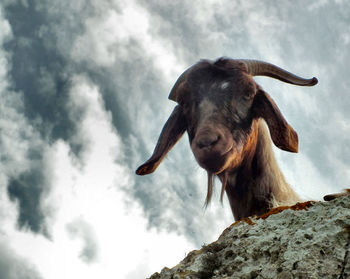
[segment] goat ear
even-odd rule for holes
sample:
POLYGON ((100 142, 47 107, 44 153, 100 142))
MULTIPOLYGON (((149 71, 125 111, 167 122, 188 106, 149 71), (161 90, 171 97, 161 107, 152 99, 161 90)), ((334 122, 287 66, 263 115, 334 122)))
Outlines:
POLYGON ((265 92, 262 90, 260 88, 254 98, 254 101, 252 106, 254 117, 262 117, 266 122, 269 128, 270 133, 272 140, 277 147, 283 150, 293 152, 298 152, 298 135, 294 130, 287 122, 283 116, 275 103, 271 97, 265 92))
POLYGON ((157 144, 152 155, 149 160, 148 160, 143 164, 136 170, 136 174, 141 175, 145 175, 154 172, 166 155, 182 136, 186 129, 186 121, 181 107, 178 104, 174 109, 172 113, 167 121, 164 126, 159 137, 157 144))

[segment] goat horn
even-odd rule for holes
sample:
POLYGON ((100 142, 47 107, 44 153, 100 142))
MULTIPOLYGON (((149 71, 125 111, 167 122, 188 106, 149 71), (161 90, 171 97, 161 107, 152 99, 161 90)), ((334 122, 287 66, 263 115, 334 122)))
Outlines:
POLYGON ((305 79, 295 75, 279 67, 269 63, 261 61, 255 60, 251 60, 241 59, 240 62, 244 63, 247 68, 248 75, 257 76, 267 76, 278 79, 284 82, 302 86, 312 86, 318 83, 316 76, 310 79, 305 79))

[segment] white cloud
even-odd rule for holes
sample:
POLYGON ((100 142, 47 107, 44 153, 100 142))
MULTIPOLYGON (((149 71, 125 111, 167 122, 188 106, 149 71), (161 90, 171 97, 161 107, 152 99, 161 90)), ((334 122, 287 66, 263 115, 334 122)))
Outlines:
POLYGON ((304 200, 323 200, 323 196, 328 193, 331 193, 334 186, 329 178, 327 178, 327 174, 320 173, 311 160, 302 152, 295 154, 288 153, 281 155, 281 151, 275 149, 279 163, 287 181, 291 186, 300 196, 304 200))
POLYGON ((121 61, 125 62, 129 59, 130 49, 134 43, 140 46, 145 56, 153 59, 154 64, 166 77, 170 77, 173 72, 179 73, 183 68, 176 57, 172 53, 168 46, 159 38, 152 37, 151 29, 153 28, 150 24, 150 14, 144 9, 133 1, 120 3, 121 10, 111 4, 103 13, 87 18, 84 23, 85 27, 85 33, 81 35, 75 40, 72 51, 72 57, 77 61, 88 61, 96 63, 101 66, 109 67, 121 61))
POLYGON ((104 109, 102 100, 98 88, 82 76, 74 78, 74 85, 71 91, 71 107, 82 108, 86 111, 80 123, 77 137, 87 142, 87 147, 83 152, 84 164, 80 165, 70 152, 68 145, 62 141, 55 142, 46 153, 47 167, 51 169, 52 177, 52 189, 45 201, 46 205, 55 209, 48 223, 51 229, 52 241, 48 240, 40 236, 35 236, 28 232, 18 232, 13 225, 15 216, 8 217, 7 226, 3 227, 11 238, 11 244, 12 248, 35 265, 45 279, 62 278, 113 278, 117 276, 121 278, 129 278, 144 277, 166 265, 175 265, 184 255, 186 251, 195 248, 181 236, 172 233, 158 232, 154 229, 147 231, 147 222, 142 215, 141 209, 134 202, 126 206, 124 193, 120 188, 127 188, 133 183, 130 172, 122 164, 124 156, 122 152, 122 144, 117 133, 112 127, 110 117, 104 109), (98 256, 90 265, 80 258, 84 245, 71 235, 67 230, 67 225, 82 217, 86 223, 93 225, 94 239, 98 246, 98 256), (144 263, 143 270, 144 274, 135 271, 135 263, 144 263))

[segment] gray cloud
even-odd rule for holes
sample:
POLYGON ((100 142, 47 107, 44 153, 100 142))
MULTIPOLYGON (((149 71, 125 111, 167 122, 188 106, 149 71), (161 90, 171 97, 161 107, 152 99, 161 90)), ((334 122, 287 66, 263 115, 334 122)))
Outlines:
POLYGON ((35 267, 26 260, 17 255, 7 244, 0 241, 0 270, 2 279, 39 279, 43 278, 38 272, 35 267))
POLYGON ((67 95, 69 84, 67 64, 64 57, 60 56, 54 47, 54 42, 58 39, 52 34, 48 34, 44 37, 40 35, 40 30, 43 26, 47 26, 49 19, 44 14, 36 10, 35 1, 32 5, 25 6, 19 5, 10 5, 5 10, 5 15, 11 26, 13 35, 13 39, 9 41, 4 45, 4 49, 11 54, 11 68, 9 73, 11 77, 12 82, 11 86, 13 90, 22 93, 24 105, 24 112, 28 120, 38 124, 35 128, 41 133, 44 138, 50 138, 55 139, 60 138, 67 139, 75 125, 67 116, 64 105, 67 101, 67 95), (21 17, 20 21, 17 19, 21 17))
POLYGON ((93 227, 83 219, 80 218, 73 221, 66 226, 67 231, 72 239, 81 239, 83 244, 82 243, 82 248, 81 252, 79 256, 81 260, 88 264, 92 263, 97 260, 98 256, 98 249, 97 240, 94 231, 93 227))
POLYGON ((49 235, 45 226, 45 216, 40 205, 41 203, 43 192, 43 188, 45 187, 45 183, 41 173, 42 169, 39 170, 34 168, 27 173, 23 173, 18 177, 10 179, 8 186, 8 195, 12 201, 18 201, 19 211, 19 215, 18 224, 20 228, 25 228, 29 229, 34 232, 38 232, 42 233, 47 236, 49 235))

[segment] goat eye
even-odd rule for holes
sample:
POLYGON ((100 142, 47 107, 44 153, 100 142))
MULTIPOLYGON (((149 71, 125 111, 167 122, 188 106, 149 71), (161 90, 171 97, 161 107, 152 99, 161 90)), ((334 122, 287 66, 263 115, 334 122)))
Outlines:
POLYGON ((243 99, 248 101, 252 99, 253 99, 254 95, 254 91, 252 90, 246 90, 243 95, 242 97, 243 99))

